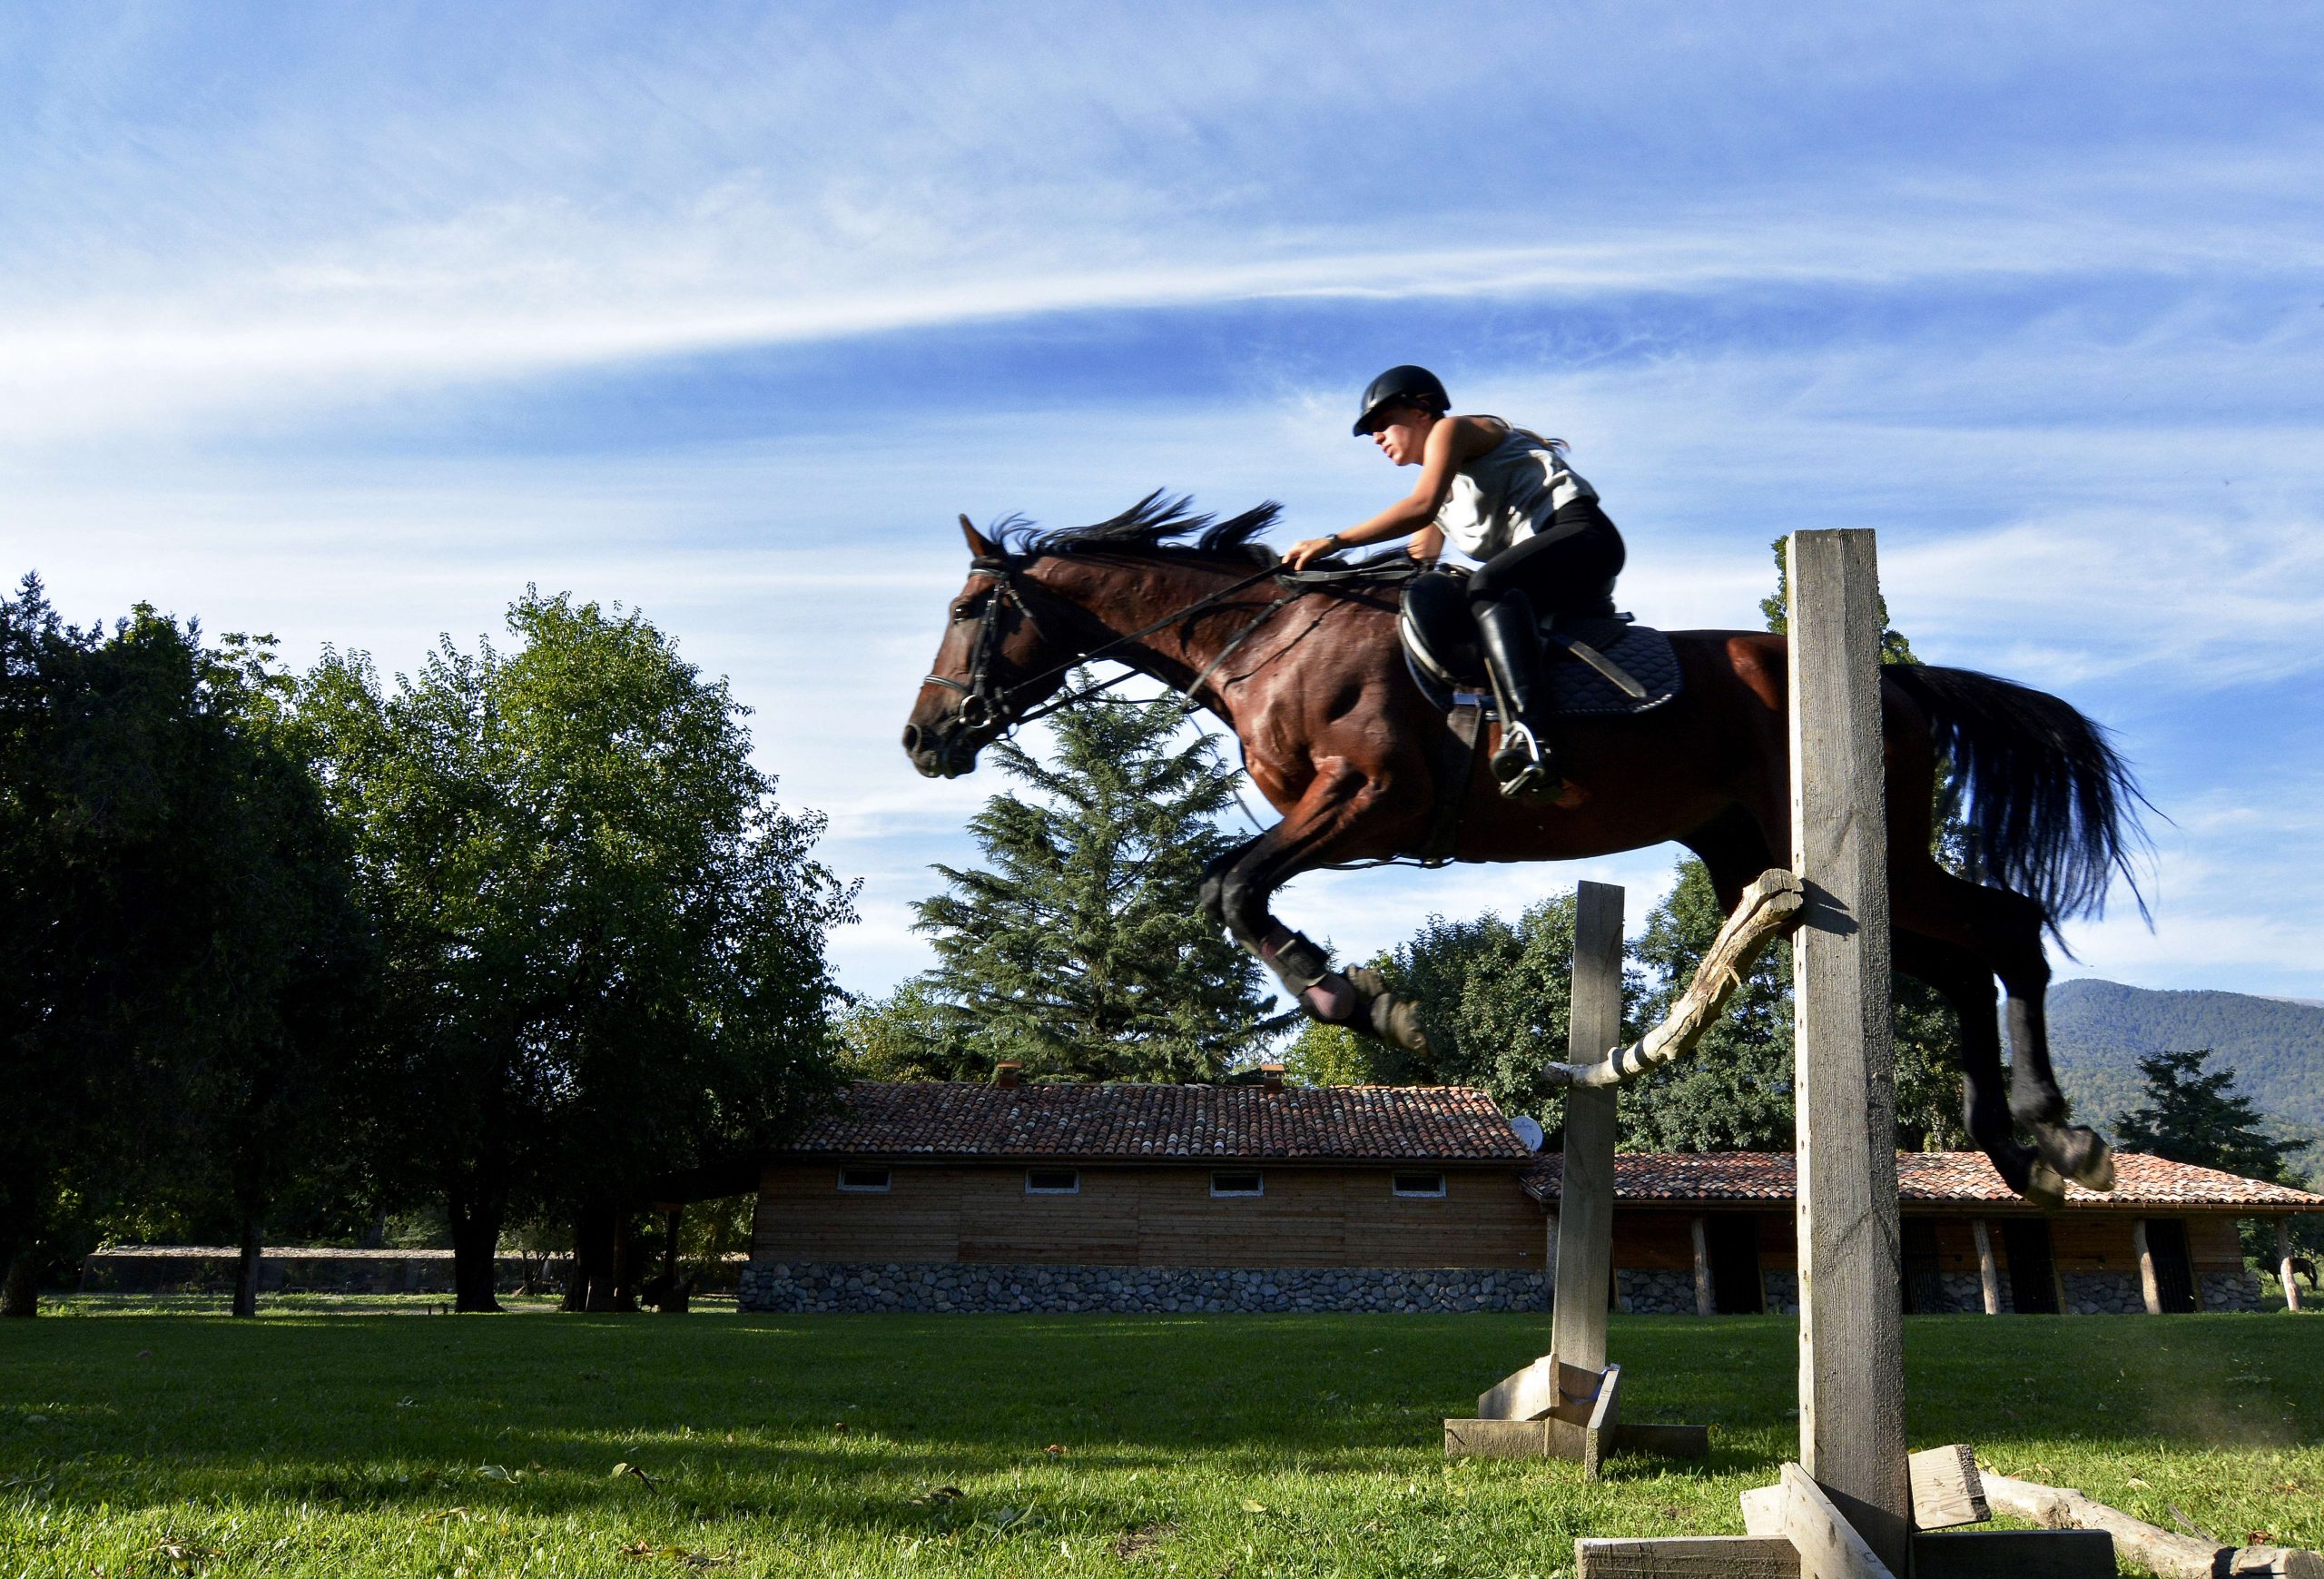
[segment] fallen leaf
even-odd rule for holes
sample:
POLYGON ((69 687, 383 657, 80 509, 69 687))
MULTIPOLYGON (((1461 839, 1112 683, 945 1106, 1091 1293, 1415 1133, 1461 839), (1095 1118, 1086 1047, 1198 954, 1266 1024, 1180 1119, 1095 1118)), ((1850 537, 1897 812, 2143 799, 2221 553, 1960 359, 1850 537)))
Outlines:
POLYGON ((2151 1489, 2151 1484, 2140 1477, 2130 1477, 2126 1483, 2129 1486, 2143 1489, 2151 1489))
POLYGON ((1043 1448, 1044 1453, 1051 1456, 1063 1456, 1067 1451, 1066 1447, 1060 1444, 1052 1443, 1043 1448))
POLYGON ((850 1428, 848 1422, 842 1421, 834 1422, 832 1429, 837 1435, 848 1435, 850 1428))
POLYGON ((479 1478, 503 1483, 515 1483, 522 1478, 521 1473, 512 1473, 504 1466, 495 1464, 485 1464, 477 1466, 475 1473, 479 1478))
POLYGON ((1246 1498, 1239 1504, 1243 1512, 1256 1514, 1263 1514, 1270 1511, 1267 1505, 1257 1501, 1246 1498))
POLYGON ((655 1485, 653 1479, 641 1469, 624 1461, 616 1465, 611 1472, 610 1478, 618 1478, 625 1475, 634 1476, 645 1484, 649 1489, 653 1489, 655 1485))

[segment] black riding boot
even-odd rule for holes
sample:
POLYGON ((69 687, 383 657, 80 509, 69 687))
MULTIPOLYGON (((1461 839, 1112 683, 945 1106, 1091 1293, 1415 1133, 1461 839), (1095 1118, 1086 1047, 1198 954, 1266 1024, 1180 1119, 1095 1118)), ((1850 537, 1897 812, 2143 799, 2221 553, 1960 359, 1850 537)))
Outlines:
POLYGON ((1504 796, 1544 795, 1556 793, 1561 784, 1535 707, 1540 687, 1541 639, 1533 607, 1524 592, 1510 589, 1491 601, 1481 600, 1472 605, 1483 654, 1503 710, 1502 742, 1490 764, 1504 796))

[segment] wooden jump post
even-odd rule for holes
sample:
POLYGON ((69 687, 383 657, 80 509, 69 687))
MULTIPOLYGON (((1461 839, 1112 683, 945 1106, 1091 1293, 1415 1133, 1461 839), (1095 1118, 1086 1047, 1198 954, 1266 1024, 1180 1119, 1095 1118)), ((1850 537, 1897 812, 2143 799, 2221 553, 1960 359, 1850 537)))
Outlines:
POLYGON ((1985 1516, 1973 1458, 1963 1447, 1942 1448, 1907 1464, 1889 988, 1889 914, 1879 678, 1879 604, 1874 534, 1853 530, 1794 533, 1788 543, 1793 871, 1798 880, 1794 940, 1799 1341, 1800 1462, 1785 1466, 1780 1485, 1744 1495, 1748 1536, 1576 1542, 1577 1579, 1754 1579, 1797 1574, 1814 1579, 2112 1579, 2112 1539, 2102 1532, 2053 1531, 1934 1536, 1915 1533, 1916 1492, 1924 1530, 1985 1516))

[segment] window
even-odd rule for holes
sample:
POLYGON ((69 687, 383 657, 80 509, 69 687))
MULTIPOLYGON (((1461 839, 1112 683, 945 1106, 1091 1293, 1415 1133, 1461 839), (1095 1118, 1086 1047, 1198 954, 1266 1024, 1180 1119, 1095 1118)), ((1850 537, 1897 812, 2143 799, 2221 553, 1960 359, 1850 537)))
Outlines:
POLYGON ((838 1189, 844 1192, 887 1192, 891 1187, 891 1169, 886 1167, 852 1166, 840 1168, 838 1189))
POLYGON ((1264 1195, 1263 1174, 1257 1170, 1216 1170, 1212 1172, 1210 1194, 1215 1198, 1236 1197, 1256 1197, 1264 1195))
POLYGON ((1443 1198, 1446 1195, 1445 1176, 1441 1172, 1399 1172, 1393 1175, 1393 1193, 1398 1197, 1419 1198, 1443 1198))
POLYGON ((1060 1169, 1029 1169, 1026 1177, 1026 1193, 1030 1194, 1078 1194, 1079 1184, 1078 1170, 1060 1169))

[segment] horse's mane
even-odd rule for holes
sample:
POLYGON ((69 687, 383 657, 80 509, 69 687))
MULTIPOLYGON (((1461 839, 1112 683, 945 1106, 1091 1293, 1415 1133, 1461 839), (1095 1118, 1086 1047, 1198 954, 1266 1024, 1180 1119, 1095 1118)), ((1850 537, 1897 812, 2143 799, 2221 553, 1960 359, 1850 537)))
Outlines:
POLYGON ((1146 550, 1234 558, 1263 567, 1277 561, 1275 551, 1255 540, 1277 522, 1282 507, 1273 499, 1225 520, 1194 511, 1190 497, 1169 498, 1158 489, 1114 518, 1085 526, 1040 530, 1020 517, 1009 517, 996 524, 990 536, 1012 558, 1146 550))

